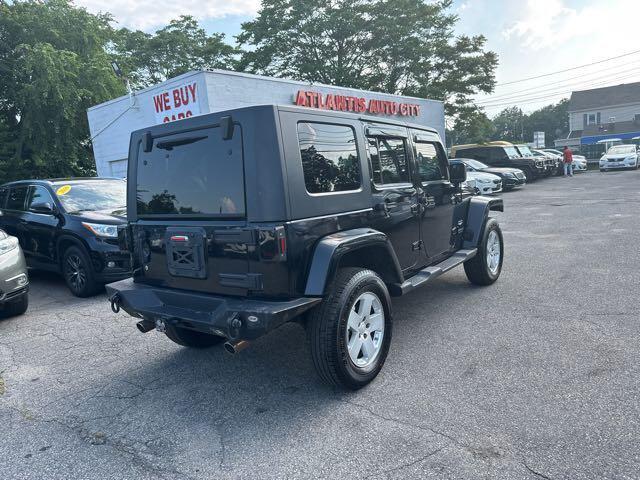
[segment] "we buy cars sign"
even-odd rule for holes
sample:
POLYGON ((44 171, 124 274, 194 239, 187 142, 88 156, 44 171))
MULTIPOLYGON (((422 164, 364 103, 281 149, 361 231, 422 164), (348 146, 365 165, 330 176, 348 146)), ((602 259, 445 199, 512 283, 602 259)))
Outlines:
POLYGON ((153 96, 153 101, 156 123, 166 123, 190 117, 200 113, 200 106, 197 85, 196 81, 170 88, 153 96))

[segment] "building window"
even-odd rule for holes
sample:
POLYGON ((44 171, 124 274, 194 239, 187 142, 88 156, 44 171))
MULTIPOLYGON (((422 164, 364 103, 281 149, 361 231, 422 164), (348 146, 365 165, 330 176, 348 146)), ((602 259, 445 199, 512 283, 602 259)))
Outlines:
POLYGON ((405 140, 401 138, 375 137, 368 137, 369 150, 371 159, 372 177, 375 185, 381 185, 403 183, 409 183, 410 181, 407 159, 407 152, 405 140))
POLYGON ((592 125, 600 125, 601 123, 601 114, 602 113, 599 112, 595 113, 587 113, 583 114, 583 119, 584 127, 586 127, 592 125))
POLYGON ((305 185, 308 192, 312 194, 350 191, 359 190, 361 183, 361 175, 360 162, 357 150, 355 132, 351 126, 318 123, 302 122, 298 124, 298 135, 305 185))

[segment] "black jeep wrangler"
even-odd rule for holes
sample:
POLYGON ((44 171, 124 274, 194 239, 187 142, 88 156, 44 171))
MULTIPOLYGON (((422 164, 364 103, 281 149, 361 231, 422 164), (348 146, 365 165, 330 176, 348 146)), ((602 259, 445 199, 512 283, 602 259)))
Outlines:
POLYGON ((426 127, 344 113, 317 111, 297 107, 258 106, 199 116, 134 132, 131 137, 128 173, 128 224, 119 229, 120 246, 131 253, 135 276, 106 286, 113 307, 140 319, 137 326, 143 333, 155 328, 182 346, 204 348, 223 342, 232 354, 286 322, 299 321, 309 330, 312 357, 319 375, 326 381, 356 390, 375 378, 385 362, 392 335, 391 297, 402 295, 463 264, 469 280, 478 285, 491 285, 501 273, 504 243, 497 221, 489 217, 490 210, 503 210, 502 199, 465 196, 459 186, 467 178, 464 164, 454 161, 450 167, 438 134, 426 127))

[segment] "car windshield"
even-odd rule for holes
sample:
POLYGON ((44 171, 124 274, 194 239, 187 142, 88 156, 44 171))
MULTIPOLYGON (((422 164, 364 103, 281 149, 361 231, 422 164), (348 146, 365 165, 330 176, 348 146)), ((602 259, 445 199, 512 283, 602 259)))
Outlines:
POLYGON ((533 154, 527 145, 521 145, 517 147, 517 148, 521 154, 521 155, 525 157, 529 157, 533 156, 533 154))
POLYGON ((465 160, 465 164, 466 164, 473 169, 478 170, 482 170, 487 168, 489 167, 485 164, 479 161, 470 159, 471 160, 465 160))
POLYGON ((503 147, 505 152, 510 159, 522 158, 521 157, 521 156, 516 148, 512 146, 507 146, 509 147, 503 147))
POLYGON ((112 213, 119 212, 125 213, 126 205, 126 182, 122 180, 93 180, 84 182, 58 182, 53 185, 53 189, 57 197, 66 211, 70 213, 74 213, 84 211, 107 211, 112 213))
POLYGON ((636 151, 636 147, 632 145, 619 145, 611 147, 608 151, 607 154, 622 154, 635 153, 636 151))

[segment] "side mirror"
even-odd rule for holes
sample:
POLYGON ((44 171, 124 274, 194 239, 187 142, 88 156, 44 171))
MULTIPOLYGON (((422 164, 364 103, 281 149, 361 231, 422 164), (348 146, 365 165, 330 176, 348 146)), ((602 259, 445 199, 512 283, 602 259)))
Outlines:
POLYGON ((54 208, 52 204, 48 202, 38 202, 40 203, 35 203, 31 205, 29 210, 32 212, 42 214, 53 214, 54 212, 54 208))
POLYGON ((467 180, 467 172, 465 164, 461 161, 457 160, 452 160, 449 167, 450 179, 451 183, 458 186, 467 180))

